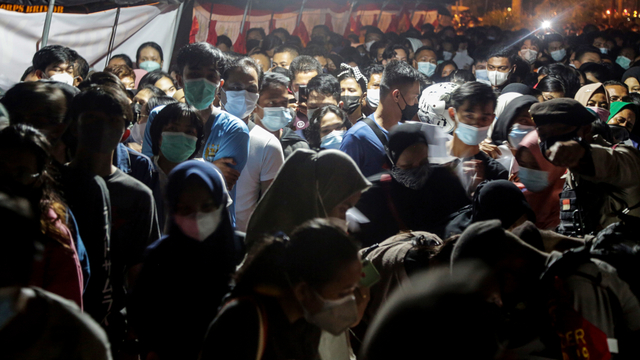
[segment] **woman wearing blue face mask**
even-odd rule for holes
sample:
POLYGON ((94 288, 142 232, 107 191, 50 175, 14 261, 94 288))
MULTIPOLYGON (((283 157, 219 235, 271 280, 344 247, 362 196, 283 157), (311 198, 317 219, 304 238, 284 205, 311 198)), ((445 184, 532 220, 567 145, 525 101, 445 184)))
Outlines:
POLYGON ((358 285, 362 276, 362 267, 356 242, 337 226, 325 219, 314 219, 305 223, 292 232, 289 239, 286 235, 266 236, 262 246, 249 253, 247 259, 236 275, 236 284, 227 301, 211 324, 204 342, 201 356, 202 360, 219 359, 233 350, 233 358, 241 360, 268 359, 317 359, 326 355, 319 353, 321 330, 342 341, 342 356, 338 356, 335 346, 328 359, 349 358, 346 330, 355 325, 361 318, 367 299, 362 297, 358 285))
POLYGON ((164 231, 166 220, 165 216, 164 197, 169 173, 179 164, 196 156, 204 135, 202 123, 199 119, 194 108, 184 103, 174 103, 165 106, 155 117, 150 127, 150 133, 152 144, 154 171, 152 191, 156 200, 160 229, 164 231))
POLYGON ((163 52, 161 46, 154 42, 146 42, 141 45, 138 49, 136 55, 136 64, 139 69, 142 69, 148 72, 151 72, 155 70, 161 69, 163 65, 163 52))
POLYGON ((141 271, 127 306, 132 325, 139 338, 144 358, 167 359, 197 359, 209 323, 214 319, 218 306, 229 289, 228 285, 238 260, 233 231, 227 206, 229 197, 223 177, 213 163, 191 160, 178 165, 169 175, 166 190, 167 205, 169 212, 168 234, 147 248, 141 271))
POLYGON ((334 149, 339 150, 345 132, 351 127, 351 123, 343 110, 334 105, 327 105, 318 109, 310 120, 310 126, 303 130, 305 137, 309 143, 309 146, 313 149, 334 149))
POLYGON ((544 158, 538 145, 538 135, 535 130, 530 133, 520 142, 520 146, 515 155, 519 165, 519 170, 518 174, 519 180, 525 187, 524 195, 536 215, 536 226, 541 229, 554 229, 560 222, 559 214, 560 208, 558 204, 559 195, 562 191, 565 181, 562 177, 567 169, 559 167, 553 165, 544 158))

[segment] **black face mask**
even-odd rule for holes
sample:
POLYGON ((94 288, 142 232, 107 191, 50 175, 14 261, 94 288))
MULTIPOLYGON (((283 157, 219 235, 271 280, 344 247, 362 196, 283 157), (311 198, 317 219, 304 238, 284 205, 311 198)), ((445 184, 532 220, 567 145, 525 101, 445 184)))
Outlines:
POLYGON ((542 154, 544 158, 551 162, 547 157, 546 153, 548 149, 549 149, 557 142, 563 142, 572 140, 581 141, 577 134, 579 127, 577 129, 566 134, 561 135, 553 137, 550 137, 543 141, 539 141, 539 146, 542 154))
POLYGON ((343 108, 347 114, 351 115, 352 114, 360 107, 360 101, 361 97, 359 96, 341 96, 341 101, 344 103, 343 108))
POLYGON ((412 120, 413 118, 417 113, 419 109, 419 105, 417 103, 414 105, 408 105, 404 96, 400 93, 405 103, 405 107, 404 109, 400 108, 400 106, 398 102, 397 104, 400 109, 402 113, 402 119, 400 120, 412 120))
POLYGON ((609 125, 609 127, 611 131, 613 139, 615 144, 621 143, 629 139, 630 137, 629 131, 624 127, 619 125, 609 125))

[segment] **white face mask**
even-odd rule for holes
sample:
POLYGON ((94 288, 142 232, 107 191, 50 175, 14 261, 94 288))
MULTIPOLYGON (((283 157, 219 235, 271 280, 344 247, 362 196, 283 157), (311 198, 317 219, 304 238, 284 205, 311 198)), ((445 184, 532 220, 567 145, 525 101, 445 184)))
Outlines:
POLYGON ((194 239, 202 242, 215 232, 222 220, 222 210, 226 208, 223 204, 213 211, 207 213, 199 212, 185 216, 178 215, 174 215, 174 220, 175 222, 185 235, 194 239))
POLYGON ((73 76, 67 73, 61 73, 59 74, 55 74, 48 78, 51 80, 60 82, 65 83, 71 86, 73 86, 74 79, 73 76))
POLYGON ((251 114, 255 108, 260 94, 255 93, 251 93, 245 90, 235 91, 226 91, 221 88, 221 104, 225 111, 241 119, 245 118, 251 114))
POLYGON ((144 138, 144 133, 148 122, 146 122, 141 124, 137 123, 132 126, 131 131, 131 136, 134 141, 139 144, 142 144, 142 142, 144 138))
POLYGON ((367 89, 367 102, 370 108, 372 109, 376 109, 379 104, 380 90, 379 88, 377 89, 367 89))
POLYGON ((487 74, 490 82, 492 86, 500 86, 504 84, 508 79, 510 74, 510 72, 488 71, 487 74))
POLYGON ((520 51, 522 58, 530 64, 533 64, 537 58, 538 52, 534 50, 528 49, 524 49, 520 51))
POLYGON ((444 51, 443 52, 443 59, 446 61, 451 60, 452 56, 453 56, 452 52, 444 51))

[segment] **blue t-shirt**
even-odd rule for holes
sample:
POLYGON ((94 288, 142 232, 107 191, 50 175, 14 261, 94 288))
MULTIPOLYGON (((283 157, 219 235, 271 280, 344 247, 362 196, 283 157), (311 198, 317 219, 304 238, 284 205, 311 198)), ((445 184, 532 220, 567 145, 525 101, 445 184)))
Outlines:
MULTIPOLYGON (((363 121, 360 121, 351 128, 346 133, 341 144, 340 150, 349 155, 355 162, 365 177, 368 177, 384 171, 383 167, 387 158, 384 146, 380 141, 370 126, 363 121)), ((369 116, 381 130, 388 140, 388 132, 375 122, 374 113, 369 116)))
MULTIPOLYGON (((247 125, 240 119, 226 112, 223 111, 216 115, 211 128, 211 132, 203 148, 203 159, 207 161, 211 162, 224 158, 233 158, 237 165, 229 167, 241 172, 245 166, 248 158, 249 150, 249 131, 247 125)), ((229 213, 231 217, 233 226, 235 227, 235 212, 236 186, 230 192, 233 203, 229 208, 229 213)))

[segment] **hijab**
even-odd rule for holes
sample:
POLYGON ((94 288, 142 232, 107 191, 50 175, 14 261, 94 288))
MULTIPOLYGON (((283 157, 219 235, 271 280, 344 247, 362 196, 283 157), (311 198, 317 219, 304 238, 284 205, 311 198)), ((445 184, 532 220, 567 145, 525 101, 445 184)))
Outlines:
POLYGON ((250 218, 247 228, 246 245, 250 247, 261 239, 266 234, 282 231, 287 234, 306 221, 315 218, 326 218, 328 213, 338 205, 356 193, 367 189, 371 184, 362 174, 353 160, 343 152, 336 150, 325 150, 318 152, 306 149, 297 149, 284 163, 269 188, 260 200, 250 218))
POLYGON ((589 101, 594 94, 600 90, 604 93, 608 103, 610 103, 609 95, 602 83, 595 83, 593 84, 589 84, 584 86, 579 89, 574 98, 576 100, 586 107, 589 101))
POLYGON ((495 122, 493 131, 491 135, 491 139, 495 145, 502 145, 503 142, 508 140, 510 129, 513 125, 515 119, 524 108, 528 108, 539 101, 534 96, 528 95, 524 95, 514 99, 506 105, 500 116, 495 122))
POLYGON ((630 68, 624 72, 621 82, 625 82, 628 78, 632 77, 639 81, 640 81, 640 67, 636 66, 635 66, 631 68, 630 68))
POLYGON ((565 181, 562 177, 567 169, 555 166, 543 157, 538 144, 538 136, 537 131, 532 131, 521 141, 520 146, 528 149, 535 159, 541 171, 548 171, 548 187, 542 191, 536 193, 529 191, 525 191, 524 195, 536 215, 536 226, 541 229, 551 229, 556 227, 560 223, 559 216, 559 196, 562 191, 565 181))

